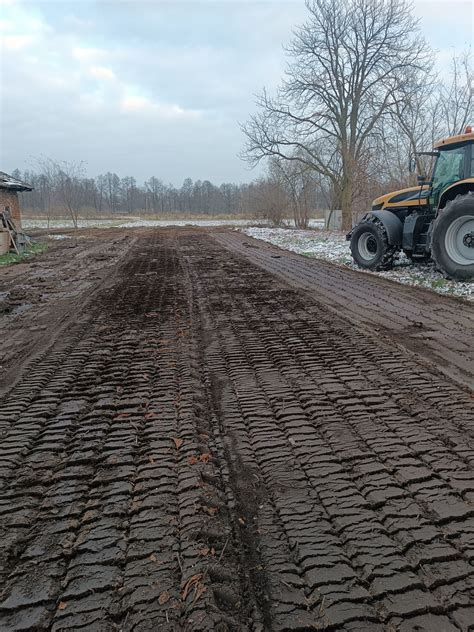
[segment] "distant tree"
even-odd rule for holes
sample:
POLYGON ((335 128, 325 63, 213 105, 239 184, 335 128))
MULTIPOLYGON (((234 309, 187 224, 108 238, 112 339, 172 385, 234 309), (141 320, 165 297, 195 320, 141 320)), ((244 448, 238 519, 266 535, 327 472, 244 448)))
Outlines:
POLYGON ((120 188, 122 196, 123 206, 124 210, 129 213, 133 213, 135 211, 138 194, 135 177, 129 176, 125 176, 120 182, 120 188))
POLYGON ((291 200, 285 187, 282 181, 281 174, 275 169, 270 167, 267 177, 259 179, 253 183, 249 198, 249 206, 257 217, 266 220, 276 227, 284 226, 291 211, 291 200))
POLYGON ((56 181, 61 203, 65 206, 73 222, 74 227, 78 228, 79 213, 83 205, 84 199, 84 192, 80 182, 84 174, 84 164, 81 162, 78 163, 65 161, 59 162, 52 161, 52 168, 53 176, 56 181))
POLYGON ((109 210, 114 213, 118 210, 120 190, 120 179, 116 173, 107 172, 104 177, 105 181, 105 194, 109 210))
POLYGON ((278 181, 285 191, 288 199, 295 226, 300 229, 304 229, 308 228, 311 211, 314 207, 314 202, 316 187, 316 181, 313 170, 305 164, 297 161, 288 161, 275 157, 269 160, 269 171, 272 176, 273 180, 278 181))
POLYGON ((191 212, 193 206, 192 201, 193 186, 193 182, 191 178, 186 178, 183 183, 181 190, 181 210, 185 212, 191 212))
POLYGON ((84 189, 82 183, 82 179, 84 175, 84 164, 80 162, 57 161, 50 158, 42 158, 38 161, 41 171, 41 175, 38 181, 39 185, 39 190, 42 201, 43 209, 48 209, 48 226, 53 196, 58 203, 63 206, 70 216, 73 222, 74 227, 77 228, 79 214, 84 202, 84 189))
POLYGON ((149 180, 145 182, 145 186, 150 202, 150 206, 154 213, 160 212, 163 213, 165 212, 165 202, 166 188, 161 180, 153 176, 149 180))

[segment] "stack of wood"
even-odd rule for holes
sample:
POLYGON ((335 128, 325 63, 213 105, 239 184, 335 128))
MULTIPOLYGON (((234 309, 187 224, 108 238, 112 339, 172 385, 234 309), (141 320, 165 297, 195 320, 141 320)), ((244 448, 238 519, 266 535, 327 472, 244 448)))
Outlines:
POLYGON ((23 252, 28 245, 31 245, 31 239, 24 233, 18 230, 12 219, 9 211, 5 209, 6 210, 0 211, 0 254, 3 254, 12 249, 19 255, 23 252))

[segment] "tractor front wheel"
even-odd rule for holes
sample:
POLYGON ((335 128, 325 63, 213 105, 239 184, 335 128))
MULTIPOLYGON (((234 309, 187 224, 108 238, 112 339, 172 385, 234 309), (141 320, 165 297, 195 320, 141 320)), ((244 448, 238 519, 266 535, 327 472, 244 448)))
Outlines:
POLYGON ((460 196, 449 202, 446 207, 440 210, 433 226, 431 244, 431 253, 436 266, 447 278, 460 281, 469 281, 474 279, 474 193, 470 192, 466 195, 460 196))
POLYGON ((386 231, 383 225, 379 220, 375 220, 363 221, 354 228, 351 235, 350 243, 350 247, 353 258, 357 265, 362 268, 372 270, 387 270, 392 268, 394 257, 398 248, 389 245, 386 231))

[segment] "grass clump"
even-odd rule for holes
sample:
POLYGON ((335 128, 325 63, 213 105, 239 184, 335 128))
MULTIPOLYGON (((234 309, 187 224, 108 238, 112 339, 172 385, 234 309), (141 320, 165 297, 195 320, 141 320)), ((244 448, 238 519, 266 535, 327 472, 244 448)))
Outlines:
POLYGON ((34 242, 19 255, 15 251, 10 251, 0 256, 0 266, 14 264, 23 262, 29 258, 35 255, 45 251, 48 247, 47 243, 41 242, 34 242))

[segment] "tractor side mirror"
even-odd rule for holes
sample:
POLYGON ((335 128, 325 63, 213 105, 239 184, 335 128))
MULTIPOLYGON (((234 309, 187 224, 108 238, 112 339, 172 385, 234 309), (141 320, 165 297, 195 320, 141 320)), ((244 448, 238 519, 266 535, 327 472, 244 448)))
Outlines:
POLYGON ((417 165, 416 164, 416 160, 414 155, 410 155, 409 158, 409 160, 408 169, 410 173, 414 173, 416 170, 417 165))

